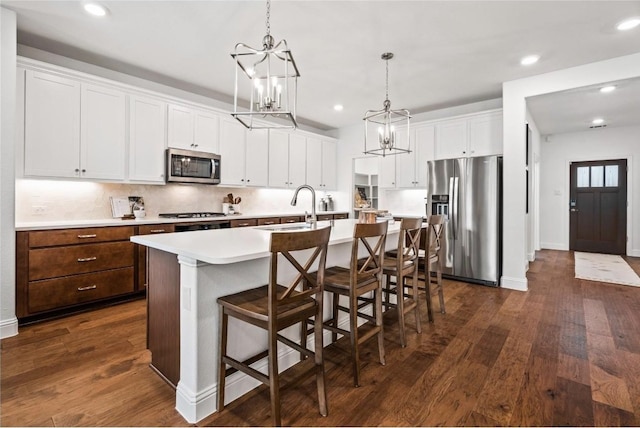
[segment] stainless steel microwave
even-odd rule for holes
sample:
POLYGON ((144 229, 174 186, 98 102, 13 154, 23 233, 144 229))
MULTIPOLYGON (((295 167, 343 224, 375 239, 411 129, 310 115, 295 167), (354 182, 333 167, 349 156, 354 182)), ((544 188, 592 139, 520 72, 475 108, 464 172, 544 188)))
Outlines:
POLYGON ((209 153, 172 148, 166 150, 166 182, 216 184, 220 184, 220 155, 209 153))

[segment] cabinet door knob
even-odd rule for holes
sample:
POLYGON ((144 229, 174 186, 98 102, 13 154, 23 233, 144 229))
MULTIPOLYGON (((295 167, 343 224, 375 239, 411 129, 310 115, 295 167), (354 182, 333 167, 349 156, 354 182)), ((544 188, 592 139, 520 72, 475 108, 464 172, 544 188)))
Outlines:
POLYGON ((82 173, 86 173, 86 169, 82 169, 82 173))
POLYGON ((73 171, 75 171, 75 173, 79 173, 80 170, 77 168, 73 171))

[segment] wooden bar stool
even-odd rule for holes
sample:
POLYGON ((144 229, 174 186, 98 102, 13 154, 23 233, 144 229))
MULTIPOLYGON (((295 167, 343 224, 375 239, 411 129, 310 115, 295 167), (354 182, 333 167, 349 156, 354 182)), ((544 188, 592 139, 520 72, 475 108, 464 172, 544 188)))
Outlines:
POLYGON ((420 275, 420 279, 424 279, 424 287, 427 304, 429 321, 434 322, 432 299, 431 298, 434 292, 438 293, 439 298, 440 312, 444 315, 445 309, 442 280, 442 263, 440 255, 441 249, 441 234, 444 228, 445 218, 443 215, 430 215, 427 221, 428 225, 424 232, 423 250, 420 255, 420 266, 424 266, 421 270, 424 276, 420 275), (431 269, 435 263, 435 272, 431 269), (433 289, 430 286, 435 285, 433 289), (435 281, 432 277, 435 276, 435 281))
POLYGON ((314 365, 295 379, 297 380, 312 373, 316 375, 320 415, 327 416, 328 412, 323 353, 323 331, 322 327, 324 275, 327 249, 331 228, 327 227, 309 231, 272 233, 270 247, 271 254, 269 280, 268 285, 227 296, 218 299, 221 320, 218 377, 218 411, 222 411, 224 407, 225 379, 227 375, 239 370, 259 380, 270 387, 272 417, 274 425, 281 426, 280 397, 280 381, 279 376, 277 342, 281 342, 314 360, 314 365), (228 317, 231 316, 266 330, 268 334, 268 350, 243 361, 237 360, 227 354, 228 317), (314 329, 314 352, 306 349, 306 335, 300 338, 301 345, 279 334, 280 330, 298 323, 305 326, 308 319, 315 318, 314 329), (295 279, 286 287, 277 283, 278 271, 285 259, 297 271, 295 279), (268 375, 261 373, 249 365, 268 355, 268 375), (317 273, 311 274, 309 270, 317 259, 318 263, 317 273), (311 254, 301 250, 313 250, 311 254))
POLYGON ((382 269, 388 223, 387 221, 372 224, 358 223, 354 227, 350 265, 349 269, 341 267, 333 267, 326 270, 325 283, 325 291, 333 293, 331 319, 324 323, 324 328, 330 330, 335 342, 338 333, 350 337, 354 382, 356 388, 360 383, 360 361, 359 346, 367 340, 377 335, 380 364, 385 365, 385 360, 382 313, 382 291, 381 287, 382 269), (349 313, 349 331, 338 327, 338 316, 340 310, 349 313), (363 313, 362 309, 371 304, 375 305, 373 316, 363 313), (359 264, 358 255, 362 247, 366 248, 367 255, 359 264), (348 296, 348 307, 340 306, 339 301, 340 296, 348 296), (368 323, 358 327, 358 318, 366 319, 368 323), (374 293, 373 298, 360 300, 365 294, 374 293))
POLYGON ((418 262, 422 222, 422 218, 402 218, 401 223, 397 249, 394 257, 387 254, 384 259, 383 272, 386 277, 386 286, 384 291, 386 295, 386 300, 384 304, 387 307, 397 308, 400 332, 400 342, 402 347, 406 347, 405 322, 405 315, 412 310, 414 311, 417 332, 421 334, 421 326, 418 302, 418 262), (411 294, 405 293, 405 289, 408 285, 405 280, 411 277, 411 294), (394 294, 396 295, 396 303, 391 303, 389 297, 394 294), (396 278, 395 287, 392 287, 391 276, 396 278))

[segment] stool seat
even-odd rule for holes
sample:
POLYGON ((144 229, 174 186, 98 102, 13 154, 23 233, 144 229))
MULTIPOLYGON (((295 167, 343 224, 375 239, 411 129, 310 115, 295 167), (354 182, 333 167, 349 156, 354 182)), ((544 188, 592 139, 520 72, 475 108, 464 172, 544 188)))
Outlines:
POLYGON ((398 259, 390 257, 385 257, 383 268, 386 272, 397 272, 398 267, 403 271, 406 273, 411 273, 415 267, 415 260, 408 260, 402 261, 402 265, 398 266, 398 259))
MULTIPOLYGON (((269 295, 268 297, 269 286, 267 285, 261 287, 218 298, 218 303, 229 310, 253 319, 266 323, 268 319, 269 295)), ((293 316, 311 316, 315 313, 317 304, 316 300, 310 297, 307 297, 298 302, 281 305, 277 306, 277 320, 289 318, 293 316)), ((286 287, 278 285, 276 288, 278 297, 282 296, 287 290, 286 287)), ((292 298, 301 294, 296 291, 292 291, 292 298)))
MULTIPOLYGON (((325 289, 327 292, 331 288, 349 289, 351 280, 351 271, 347 268, 336 266, 325 270, 325 289)), ((374 284, 379 280, 374 274, 367 277, 360 277, 354 287, 358 289, 365 287, 371 284, 374 284)))

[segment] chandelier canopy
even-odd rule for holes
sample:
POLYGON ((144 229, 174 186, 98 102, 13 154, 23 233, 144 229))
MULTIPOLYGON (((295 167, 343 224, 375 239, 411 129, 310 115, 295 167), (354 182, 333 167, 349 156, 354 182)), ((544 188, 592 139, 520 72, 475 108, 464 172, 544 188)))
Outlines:
POLYGON ((386 61, 386 96, 382 110, 368 110, 363 119, 365 124, 364 147, 364 154, 370 154, 382 156, 393 155, 404 153, 410 153, 410 115, 409 111, 405 109, 397 110, 392 110, 388 92, 388 78, 389 72, 388 61, 393 58, 394 54, 389 52, 382 54, 381 58, 386 61))
POLYGON ((285 39, 276 43, 270 32, 270 0, 267 0, 266 33, 262 40, 262 49, 258 50, 243 43, 238 43, 232 56, 236 63, 234 99, 234 110, 232 115, 248 129, 297 128, 296 115, 297 87, 297 78, 301 76, 285 39), (248 108, 240 109, 238 103, 240 98, 250 99, 248 108), (266 118, 276 118, 274 122, 259 121, 266 118))

